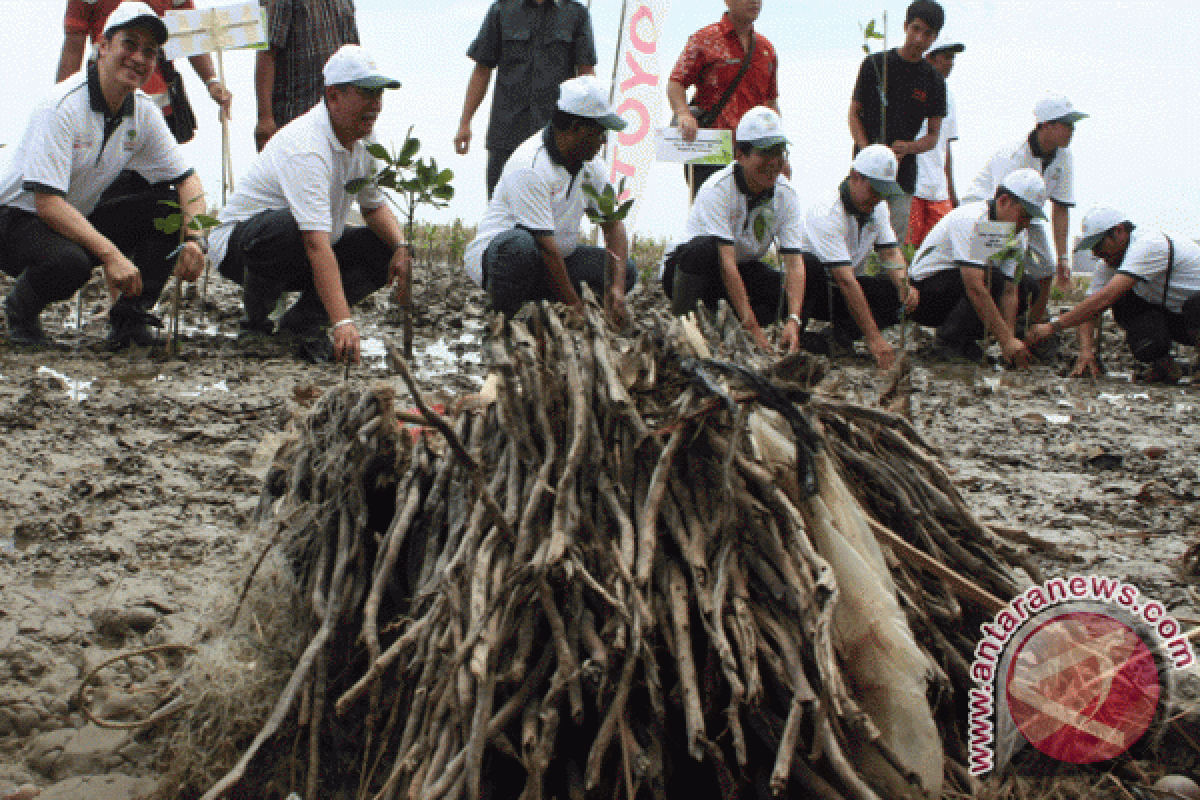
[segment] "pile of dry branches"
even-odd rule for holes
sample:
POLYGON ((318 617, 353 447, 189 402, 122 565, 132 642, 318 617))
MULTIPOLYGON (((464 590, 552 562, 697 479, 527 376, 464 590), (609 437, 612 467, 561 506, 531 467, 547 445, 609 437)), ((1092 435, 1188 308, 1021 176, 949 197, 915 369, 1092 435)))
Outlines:
POLYGON ((303 798, 660 797, 686 792, 698 797, 794 796, 831 798, 928 797, 972 790, 962 766, 961 708, 972 644, 965 636, 1017 587, 993 537, 965 506, 931 449, 902 417, 812 394, 821 364, 796 357, 771 366, 759 360, 729 314, 683 322, 651 314, 631 336, 615 336, 593 303, 581 315, 548 306, 492 330, 492 376, 484 393, 446 420, 426 408, 403 362, 392 356, 419 410, 398 413, 390 389, 338 389, 327 394, 276 458, 259 511, 295 570, 309 641, 269 717, 238 763, 203 797, 262 796, 295 789, 303 798))

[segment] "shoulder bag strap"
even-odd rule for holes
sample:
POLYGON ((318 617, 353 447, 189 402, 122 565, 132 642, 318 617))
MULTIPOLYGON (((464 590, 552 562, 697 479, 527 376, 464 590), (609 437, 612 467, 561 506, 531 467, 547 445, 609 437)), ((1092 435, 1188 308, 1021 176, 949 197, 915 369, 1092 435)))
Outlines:
POLYGON ((751 45, 742 61, 742 65, 735 77, 716 104, 706 113, 711 116, 714 123, 738 86, 751 64, 756 47, 756 34, 752 33, 751 45))

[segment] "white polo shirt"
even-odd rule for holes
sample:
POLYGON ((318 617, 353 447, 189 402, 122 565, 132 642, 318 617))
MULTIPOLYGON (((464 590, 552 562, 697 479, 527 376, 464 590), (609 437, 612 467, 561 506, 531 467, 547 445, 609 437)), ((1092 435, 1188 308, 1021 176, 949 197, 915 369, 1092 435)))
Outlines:
MULTIPOLYGON (((961 205, 950 212, 938 222, 926 237, 909 270, 910 280, 917 281, 930 277, 942 271, 964 267, 984 268, 986 262, 972 252, 976 237, 976 224, 989 218, 989 204, 985 202, 975 202, 961 205)), ((994 258, 986 259, 998 268, 1010 279, 1014 278, 1019 260, 1017 256, 1010 256, 997 263, 994 258)), ((1014 246, 1018 252, 1023 252, 1027 241, 1027 234, 1023 230, 1015 239, 1014 246)))
POLYGON ((787 178, 780 174, 769 194, 752 197, 740 176, 740 167, 734 162, 710 176, 700 188, 688 217, 682 238, 671 244, 665 251, 668 255, 678 246, 700 236, 711 236, 734 247, 735 259, 738 264, 762 259, 767 253, 773 240, 778 242, 782 254, 800 254, 802 250, 804 219, 797 195, 787 178))
POLYGON ((814 257, 828 268, 852 266, 856 275, 865 275, 868 257, 873 250, 899 246, 891 224, 887 202, 879 202, 869 214, 862 215, 849 212, 850 202, 840 186, 830 201, 811 207, 805 216, 801 239, 801 249, 803 253, 814 257))
POLYGON ((136 171, 150 183, 180 180, 192 173, 159 108, 139 89, 128 96, 116 116, 110 116, 98 83, 95 65, 91 65, 56 85, 32 113, 27 129, 13 156, 8 173, 0 185, 0 204, 36 213, 35 192, 61 196, 84 216, 91 215, 102 195, 124 169, 136 171))
MULTIPOLYGON (((958 140, 956 106, 951 90, 947 86, 946 95, 947 113, 943 119, 937 143, 933 149, 916 155, 917 167, 917 180, 913 195, 932 203, 943 202, 949 200, 949 190, 945 170, 946 157, 948 150, 949 142, 958 140)), ((916 138, 920 139, 928 133, 928 120, 924 120, 916 138)))
MULTIPOLYGON (((1096 294, 1117 273, 1130 275, 1136 279, 1133 293, 1156 306, 1163 303, 1163 283, 1167 273, 1169 250, 1166 236, 1160 232, 1136 228, 1131 234, 1130 241, 1121 264, 1115 270, 1102 260, 1097 262, 1088 294, 1096 294)), ((1166 296, 1166 309, 1173 313, 1181 313, 1183 305, 1188 299, 1200 293, 1200 247, 1188 237, 1171 236, 1171 241, 1174 247, 1174 259, 1166 296)))
POLYGON ((1041 156, 1033 152, 1033 139, 1037 132, 1020 141, 999 151, 988 161, 962 198, 964 202, 991 200, 1001 183, 1011 172, 1023 168, 1030 168, 1042 175, 1047 189, 1047 197, 1060 205, 1069 207, 1075 205, 1073 189, 1073 161, 1070 148, 1058 148, 1049 164, 1045 165, 1041 156))
POLYGON ((326 104, 323 100, 309 111, 287 124, 274 135, 255 159, 218 216, 220 224, 209 235, 210 253, 214 264, 220 264, 226 257, 229 237, 236 224, 250 219, 265 210, 289 210, 302 231, 329 233, 331 243, 337 243, 344 231, 347 215, 356 199, 364 214, 387 202, 381 189, 369 181, 357 194, 349 193, 346 185, 357 180, 374 178, 378 162, 369 153, 363 140, 354 141, 350 150, 341 145, 333 131, 326 104))
POLYGON ((548 128, 535 133, 516 149, 505 165, 485 214, 478 226, 476 238, 465 248, 464 261, 468 275, 479 285, 483 285, 482 265, 484 252, 495 236, 520 226, 539 236, 553 236, 560 255, 565 258, 574 252, 579 243, 581 222, 589 201, 582 191, 583 185, 589 185, 599 192, 606 184, 606 165, 598 157, 582 165, 577 174, 573 176, 552 152, 549 143, 552 130, 548 128))

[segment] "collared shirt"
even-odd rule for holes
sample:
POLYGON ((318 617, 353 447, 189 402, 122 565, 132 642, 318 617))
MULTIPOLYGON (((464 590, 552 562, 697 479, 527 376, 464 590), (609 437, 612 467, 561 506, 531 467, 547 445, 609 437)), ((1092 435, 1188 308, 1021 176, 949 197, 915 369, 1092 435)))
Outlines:
POLYGON ((349 150, 341 144, 334 133, 326 104, 322 102, 277 132, 257 156, 218 216, 220 224, 209 236, 210 253, 214 263, 219 264, 224 260, 230 235, 236 223, 247 220, 266 210, 289 210, 301 231, 329 233, 331 243, 337 243, 344 231, 347 214, 355 200, 365 214, 386 202, 382 190, 369 180, 377 174, 378 163, 369 153, 363 140, 356 140, 349 150), (369 179, 357 195, 347 191, 347 185, 360 179, 369 179))
POLYGON ((831 200, 811 207, 805 216, 801 248, 804 253, 815 258, 828 268, 852 266, 856 275, 865 275, 868 257, 872 251, 899 246, 891 224, 887 202, 879 202, 870 212, 863 214, 855 209, 849 195, 848 183, 844 181, 831 200))
POLYGON ((124 169, 136 171, 150 183, 180 180, 192 174, 158 107, 140 89, 129 94, 116 114, 110 112, 101 90, 96 65, 92 64, 56 85, 32 113, 30 121, 11 161, 8 174, 0 184, 0 204, 36 213, 35 192, 60 195, 84 216, 91 214, 103 193, 124 169))
POLYGON ((1024 251, 1027 241, 1027 231, 1017 234, 1013 247, 1008 256, 998 259, 995 255, 986 259, 980 258, 975 245, 977 223, 994 218, 991 202, 980 201, 963 204, 950 212, 938 222, 926 237, 909 270, 909 276, 914 281, 922 280, 942 271, 964 267, 983 268, 986 263, 999 268, 1004 275, 1010 279, 1014 278, 1019 261, 1015 254, 1024 251))
POLYGON ((501 233, 520 227, 537 236, 553 236, 560 255, 566 259, 578 245, 582 218, 589 203, 581 188, 588 184, 598 191, 606 185, 606 166, 598 156, 572 172, 557 153, 550 127, 532 136, 516 149, 506 164, 478 228, 476 237, 466 248, 464 259, 468 275, 479 285, 483 284, 482 266, 483 256, 492 239, 501 233))
POLYGON ((574 0, 545 0, 539 5, 529 0, 499 0, 491 6, 475 39, 466 54, 479 64, 495 70, 495 85, 486 140, 486 149, 508 151, 517 147, 533 134, 548 124, 557 102, 559 84, 575 76, 578 67, 595 66, 597 62, 592 26, 587 8, 574 0))
POLYGON ((276 124, 280 127, 313 108, 322 99, 324 87, 323 68, 330 57, 344 44, 360 44, 353 0, 259 0, 267 7, 268 43, 275 52, 275 75, 272 90, 272 111, 276 124))
MULTIPOLYGON (((69 34, 86 34, 94 49, 103 37, 103 28, 110 14, 122 0, 68 0, 64 18, 64 33, 69 34)), ((167 88, 166 83, 157 67, 141 88, 149 95, 159 100, 159 105, 164 105, 167 88)), ((169 10, 194 8, 193 0, 146 0, 147 4, 161 17, 169 10)))
MULTIPOLYGON (((1105 261, 1097 259, 1088 295, 1096 294, 1105 286, 1114 274, 1125 274, 1135 278, 1134 294, 1155 305, 1162 305, 1170 251, 1165 233, 1137 228, 1132 233, 1123 259, 1116 268, 1109 267, 1105 261)), ((1190 298, 1200 293, 1200 247, 1188 237, 1171 236, 1174 254, 1166 296, 1166 309, 1173 313, 1181 313, 1183 304, 1190 298)))
POLYGON ((987 162, 963 197, 964 202, 992 199, 1001 182, 1013 171, 1023 168, 1033 169, 1043 176, 1049 199, 1060 205, 1069 207, 1074 205, 1073 182, 1073 162, 1070 148, 1058 148, 1048 159, 1037 149, 1036 131, 1024 139, 999 151, 987 162))
MULTIPOLYGON (((671 73, 670 80, 686 87, 697 86, 691 103, 707 109, 713 109, 742 68, 745 51, 727 11, 718 22, 701 29, 690 36, 671 73)), ((774 48, 766 38, 754 31, 754 55, 750 66, 713 125, 717 129, 735 130, 745 111, 760 105, 773 106, 778 96, 777 75, 778 59, 774 48)))
MULTIPOLYGON (((949 201, 949 188, 945 168, 949 142, 958 140, 956 105, 952 94, 947 86, 946 95, 946 115, 943 119, 936 145, 933 149, 916 155, 917 167, 917 180, 913 195, 933 203, 949 201)), ((928 123, 926 119, 917 135, 918 140, 928 133, 928 123)))
POLYGON ((800 254, 802 245, 803 217, 797 194, 787 179, 780 174, 773 188, 758 194, 752 194, 746 184, 739 164, 733 162, 712 175, 702 185, 690 210, 682 237, 664 250, 669 255, 677 246, 700 236, 713 236, 721 243, 734 246, 736 263, 761 260, 767 253, 773 241, 778 240, 780 251, 785 254, 800 254))

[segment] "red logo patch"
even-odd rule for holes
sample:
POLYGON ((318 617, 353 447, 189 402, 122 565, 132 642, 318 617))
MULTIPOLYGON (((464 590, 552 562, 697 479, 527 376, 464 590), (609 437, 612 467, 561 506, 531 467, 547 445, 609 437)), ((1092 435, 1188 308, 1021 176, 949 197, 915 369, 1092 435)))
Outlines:
POLYGON ((1152 724, 1161 689, 1153 655, 1139 636, 1125 624, 1099 613, 1071 612, 1054 617, 1032 633, 1014 655, 1008 675, 1007 695, 1013 721, 1033 746, 1049 757, 1068 763, 1087 764, 1112 759, 1131 749, 1152 724))

